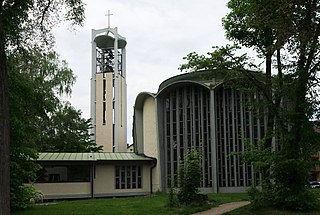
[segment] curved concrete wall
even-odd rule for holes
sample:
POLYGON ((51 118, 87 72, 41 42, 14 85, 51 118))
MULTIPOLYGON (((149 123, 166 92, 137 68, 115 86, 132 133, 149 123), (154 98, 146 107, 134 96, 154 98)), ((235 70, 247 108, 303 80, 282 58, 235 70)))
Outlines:
MULTIPOLYGON (((159 159, 158 140, 158 132, 157 125, 158 125, 156 117, 156 108, 155 99, 152 97, 147 97, 143 105, 143 141, 144 139, 143 144, 144 154, 150 157, 156 158, 159 159)), ((153 178, 152 183, 153 191, 157 191, 160 190, 160 163, 158 162, 156 166, 153 170, 153 178)))

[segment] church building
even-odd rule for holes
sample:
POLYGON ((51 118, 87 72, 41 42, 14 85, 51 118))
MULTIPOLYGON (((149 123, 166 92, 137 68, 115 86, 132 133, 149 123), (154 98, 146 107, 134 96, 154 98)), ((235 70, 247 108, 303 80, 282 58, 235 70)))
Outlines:
POLYGON ((247 187, 258 181, 260 176, 256 174, 252 165, 243 163, 239 155, 229 156, 233 152, 240 152, 245 149, 244 138, 254 143, 264 135, 266 119, 257 117, 245 104, 257 97, 245 95, 235 90, 224 87, 224 74, 219 71, 202 71, 175 76, 162 82, 155 93, 143 92, 138 95, 135 101, 134 108, 133 136, 134 140, 133 152, 127 152, 127 116, 126 57, 126 39, 118 33, 118 29, 109 27, 101 30, 92 30, 91 111, 94 139, 98 146, 102 146, 103 152, 97 153, 40 153, 37 162, 43 166, 43 171, 33 186, 43 193, 45 199, 73 198, 89 198, 115 196, 145 195, 157 191, 168 191, 169 187, 178 185, 178 175, 179 161, 187 151, 193 148, 198 149, 202 154, 202 179, 201 188, 203 192, 211 193, 224 192, 244 192, 247 187))
POLYGON ((261 114, 252 113, 248 105, 249 101, 258 100, 258 95, 247 95, 233 89, 224 86, 225 80, 225 74, 219 71, 200 71, 192 73, 187 73, 170 78, 161 83, 157 93, 142 92, 136 97, 134 112, 134 147, 137 153, 146 155, 157 159, 157 164, 152 174, 154 178, 152 187, 156 190, 167 191, 169 187, 178 185, 178 175, 179 161, 189 149, 198 149, 202 155, 202 191, 207 193, 230 192, 243 192, 254 183, 258 183, 260 176, 254 169, 252 165, 243 163, 238 153, 231 157, 231 153, 236 153, 244 151, 246 147, 245 140, 255 143, 264 136, 266 125, 266 118, 261 114))

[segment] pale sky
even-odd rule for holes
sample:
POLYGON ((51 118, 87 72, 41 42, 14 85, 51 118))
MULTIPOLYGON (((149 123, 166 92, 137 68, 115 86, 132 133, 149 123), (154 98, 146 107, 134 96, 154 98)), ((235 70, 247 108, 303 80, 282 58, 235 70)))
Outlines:
POLYGON ((177 67, 184 62, 182 58, 192 51, 203 54, 207 53, 215 45, 221 46, 227 43, 221 21, 228 11, 226 6, 227 0, 158 0, 85 0, 86 6, 86 19, 84 27, 77 27, 75 31, 71 31, 67 24, 62 25, 53 32, 56 38, 56 50, 62 59, 66 60, 77 77, 77 81, 73 88, 72 96, 68 99, 74 107, 81 110, 84 118, 90 118, 90 89, 91 67, 91 29, 99 29, 108 27, 108 20, 106 15, 109 9, 112 14, 110 22, 110 27, 118 27, 118 33, 126 38, 127 44, 126 48, 127 58, 127 85, 128 143, 132 144, 132 126, 133 108, 136 97, 140 92, 146 91, 156 93, 160 83, 170 77, 181 74, 177 67))

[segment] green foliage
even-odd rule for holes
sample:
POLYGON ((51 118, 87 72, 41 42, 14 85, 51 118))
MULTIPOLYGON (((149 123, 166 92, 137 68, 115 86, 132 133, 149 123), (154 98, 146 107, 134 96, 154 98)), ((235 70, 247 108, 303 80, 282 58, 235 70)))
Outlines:
MULTIPOLYGON (((82 1, 67 0, 57 1, 46 0, 42 1, 27 0, 23 1, 0 1, 0 72, 1 82, 0 119, 0 143, 2 155, 9 154, 9 145, 10 143, 11 171, 11 203, 13 209, 25 207, 26 196, 21 183, 30 181, 33 176, 32 171, 36 170, 36 166, 30 160, 36 158, 35 149, 41 133, 40 124, 46 122, 50 113, 54 112, 59 101, 52 91, 65 92, 70 93, 69 88, 75 80, 71 71, 63 61, 61 66, 56 60, 58 59, 55 53, 48 51, 53 47, 54 41, 51 31, 54 26, 64 20, 70 21, 72 24, 81 25, 84 20, 84 5, 82 1), (10 129, 10 139, 6 137, 10 129), (10 107, 7 106, 10 96, 10 107), (17 169, 23 171, 17 173, 17 169), (9 119, 10 123, 6 123, 9 119)), ((3 172, 0 188, 3 201, 0 201, 1 214, 10 214, 9 188, 9 159, 1 159, 0 171, 3 172)))
POLYGON ((61 152, 96 152, 100 151, 102 146, 97 147, 95 143, 91 138, 91 134, 88 132, 91 127, 91 120, 82 118, 80 111, 73 108, 70 104, 67 103, 63 105, 60 105, 57 111, 53 113, 47 125, 43 128, 43 132, 40 143, 40 151, 61 152))
POLYGON ((228 71, 232 70, 238 72, 245 69, 252 70, 257 70, 258 68, 249 57, 245 54, 238 56, 235 55, 235 52, 241 48, 236 45, 227 45, 224 47, 213 46, 213 51, 209 52, 205 55, 200 55, 194 52, 189 53, 186 57, 182 58, 188 62, 180 65, 178 69, 181 71, 190 72, 194 72, 202 70, 217 70, 228 71))
POLYGON ((21 74, 25 74, 30 81, 33 81, 33 83, 38 89, 38 93, 42 93, 43 96, 47 96, 50 102, 53 103, 57 101, 56 95, 71 95, 71 89, 76 80, 76 77, 73 72, 65 61, 59 59, 59 55, 55 51, 45 52, 38 47, 30 49, 18 49, 12 54, 8 55, 9 59, 8 64, 10 71, 15 70, 19 71, 21 74))
POLYGON ((231 10, 223 20, 223 25, 226 31, 227 38, 247 47, 253 47, 260 53, 263 55, 271 54, 278 48, 283 46, 292 32, 292 9, 286 0, 270 0, 266 1, 258 0, 230 0, 227 5, 230 10, 231 10))
POLYGON ((252 187, 248 189, 248 193, 250 197, 251 205, 252 209, 258 209, 272 207, 281 208, 298 211, 308 211, 315 210, 319 207, 319 203, 315 194, 313 193, 306 187, 302 190, 292 190, 289 186, 285 186, 279 187, 269 189, 264 189, 260 190, 256 187, 252 187))
POLYGON ((251 90, 242 90, 246 88, 253 89, 251 93, 259 92, 264 107, 253 105, 251 111, 259 113, 262 109, 267 120, 264 138, 262 137, 258 144, 247 144, 247 151, 243 153, 243 157, 246 162, 253 163, 256 170, 262 173, 263 179, 261 184, 262 188, 261 192, 257 190, 251 193, 256 202, 267 205, 272 202, 272 206, 297 210, 312 209, 312 205, 316 205, 317 199, 309 193, 305 186, 308 179, 308 172, 312 165, 310 158, 320 147, 319 133, 314 130, 315 124, 309 120, 319 116, 320 111, 319 92, 320 50, 320 44, 319 40, 320 34, 320 2, 315 0, 305 1, 269 0, 265 1, 259 0, 229 0, 228 5, 230 11, 223 20, 223 24, 226 31, 227 38, 235 42, 239 45, 255 49, 259 53, 258 57, 265 61, 265 74, 263 78, 255 76, 248 69, 250 64, 245 56, 236 56, 234 51, 237 46, 227 46, 216 50, 207 56, 191 53, 185 58, 188 62, 179 67, 182 71, 196 71, 201 69, 222 70, 227 71, 226 80, 230 80, 230 73, 238 83, 233 82, 230 86, 249 94, 251 90), (270 192, 274 197, 270 199, 270 192))
POLYGON ((309 177, 309 171, 312 166, 312 162, 309 156, 304 159, 289 159, 287 155, 282 155, 283 151, 278 151, 270 152, 264 147, 260 145, 264 143, 260 140, 260 144, 255 145, 251 144, 247 144, 247 150, 242 155, 245 162, 253 163, 257 171, 261 172, 267 166, 272 165, 272 171, 269 176, 262 179, 260 184, 261 188, 258 188, 254 186, 249 189, 248 193, 251 198, 252 208, 271 207, 284 208, 298 211, 313 210, 319 206, 319 202, 314 194, 310 191, 306 185, 309 177), (273 179, 273 184, 271 184, 265 182, 273 179))
POLYGON ((255 186, 250 186, 252 187, 248 188, 247 192, 250 198, 251 206, 254 209, 259 209, 263 207, 265 207, 272 206, 273 200, 273 193, 271 190, 265 189, 259 189, 255 186))
POLYGON ((168 202, 167 206, 170 207, 175 207, 179 206, 179 202, 177 198, 177 195, 173 187, 170 187, 169 190, 168 202))
POLYGON ((39 122, 39 118, 45 116, 44 109, 48 104, 40 103, 43 93, 36 90, 33 82, 30 82, 28 75, 22 73, 17 69, 15 64, 11 63, 11 58, 9 58, 10 72, 9 80, 10 100, 10 125, 11 123, 10 132, 11 136, 10 149, 10 156, 11 160, 10 165, 10 184, 11 206, 13 210, 23 209, 28 205, 29 201, 28 197, 30 196, 29 188, 24 187, 23 183, 31 181, 35 178, 35 173, 40 167, 31 160, 38 158, 37 157, 37 152, 35 148, 36 142, 40 135, 40 129, 36 126, 39 122))
POLYGON ((11 186, 11 192, 10 190, 11 196, 11 207, 13 211, 16 211, 25 209, 29 207, 30 207, 30 200, 34 198, 37 194, 37 191, 31 186, 22 185, 18 186, 11 186))
POLYGON ((51 48, 54 43, 54 39, 51 33, 53 28, 63 21, 67 21, 71 23, 72 26, 77 25, 82 25, 85 19, 84 4, 81 0, 73 1, 75 0, 65 0, 57 1, 45 0, 41 1, 29 0, 23 1, 4 1, 0 6, 0 14, 1 32, 5 36, 6 44, 11 46, 10 48, 14 47, 23 48, 29 47, 31 49, 38 45, 40 45, 42 49, 51 48))
POLYGON ((183 160, 180 161, 179 168, 179 184, 178 199, 180 203, 180 204, 185 205, 189 204, 198 200, 199 187, 201 182, 202 175, 201 170, 201 156, 200 152, 194 149, 189 150, 184 156, 183 160))
POLYGON ((9 76, 11 141, 10 145, 11 149, 10 155, 11 159, 11 204, 13 210, 25 208, 29 203, 27 188, 22 184, 34 181, 35 177, 35 172, 41 167, 32 161, 37 159, 37 150, 50 151, 58 151, 79 152, 98 151, 99 149, 90 138, 89 130, 91 126, 89 119, 82 119, 81 112, 75 109, 69 104, 64 104, 59 100, 59 95, 71 93, 71 86, 75 81, 75 77, 73 73, 67 66, 66 62, 60 61, 56 53, 49 53, 44 55, 37 49, 27 52, 13 54, 8 56, 9 76))
MULTIPOLYGON (((186 72, 194 72, 202 70, 209 70, 214 71, 215 75, 212 77, 202 77, 206 79, 214 78, 220 74, 224 80, 224 87, 229 88, 235 88, 246 94, 251 95, 259 91, 265 94, 265 86, 264 84, 265 80, 264 76, 260 70, 260 65, 256 65, 252 59, 245 54, 238 56, 236 51, 239 51, 240 47, 236 45, 227 45, 222 47, 214 46, 212 52, 208 52, 207 55, 200 55, 194 52, 190 53, 186 57, 182 58, 188 62, 180 65, 179 70, 186 72)), ((258 104, 263 107, 265 104, 265 102, 260 100, 258 104)), ((249 104, 244 105, 253 105, 253 103, 249 104)))
POLYGON ((275 179, 275 185, 273 188, 274 199, 273 200, 275 206, 282 208, 290 208, 294 210, 298 210, 302 211, 315 209, 319 204, 319 203, 315 195, 306 187, 306 183, 308 180, 309 174, 308 169, 309 171, 308 163, 303 160, 293 159, 281 159, 276 162, 275 163, 272 174, 275 179))

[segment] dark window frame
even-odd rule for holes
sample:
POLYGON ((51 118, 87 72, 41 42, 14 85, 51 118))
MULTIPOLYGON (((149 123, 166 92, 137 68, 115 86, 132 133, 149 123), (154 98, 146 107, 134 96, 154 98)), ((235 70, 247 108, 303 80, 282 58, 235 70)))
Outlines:
POLYGON ((91 166, 87 164, 83 164, 85 165, 42 165, 42 169, 38 171, 37 176, 36 182, 34 183, 75 183, 90 182, 90 178, 91 166), (80 176, 74 176, 75 172, 78 173, 80 169, 80 176), (62 173, 61 168, 65 168, 62 173), (79 179, 74 179, 78 177, 79 179), (60 171, 58 170, 60 167, 60 171))

